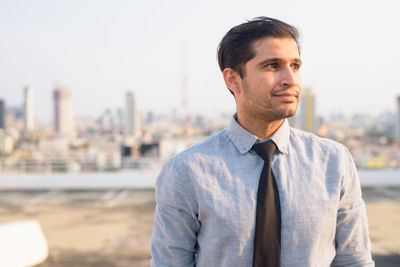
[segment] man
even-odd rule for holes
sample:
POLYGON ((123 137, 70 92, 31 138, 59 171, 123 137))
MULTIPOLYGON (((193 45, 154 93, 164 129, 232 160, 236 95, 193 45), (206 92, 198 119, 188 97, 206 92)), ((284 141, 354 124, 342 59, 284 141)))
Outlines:
POLYGON ((300 98, 301 88, 300 70, 301 64, 297 30, 284 22, 271 18, 261 17, 236 26, 226 34, 219 45, 218 58, 226 85, 235 97, 237 112, 227 129, 221 131, 168 160, 162 170, 156 184, 156 208, 151 249, 152 253, 151 266, 374 266, 370 252, 366 214, 355 166, 348 150, 338 143, 289 127, 286 118, 294 115, 300 98), (256 149, 259 144, 275 147, 270 159, 256 149), (266 258, 270 263, 262 263, 266 258))

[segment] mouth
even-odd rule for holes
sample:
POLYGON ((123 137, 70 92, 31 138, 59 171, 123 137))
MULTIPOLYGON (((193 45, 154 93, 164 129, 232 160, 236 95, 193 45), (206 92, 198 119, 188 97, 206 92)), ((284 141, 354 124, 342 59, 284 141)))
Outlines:
POLYGON ((285 91, 281 92, 278 92, 273 94, 272 96, 279 99, 284 102, 296 102, 298 98, 298 93, 295 91, 285 91))

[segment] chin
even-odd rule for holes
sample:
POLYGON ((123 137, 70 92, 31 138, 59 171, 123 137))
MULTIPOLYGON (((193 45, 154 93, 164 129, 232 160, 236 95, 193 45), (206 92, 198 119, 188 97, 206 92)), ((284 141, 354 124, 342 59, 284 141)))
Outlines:
POLYGON ((289 118, 294 116, 295 114, 294 112, 293 114, 291 113, 287 115, 283 118, 289 118))
POLYGON ((292 117, 296 114, 296 110, 298 109, 290 109, 288 110, 282 110, 281 115, 282 118, 288 118, 292 117))
POLYGON ((296 114, 297 108, 297 104, 292 104, 294 105, 271 105, 261 111, 259 111, 259 115, 265 118, 266 120, 271 121, 281 120, 287 118, 292 117, 296 114))

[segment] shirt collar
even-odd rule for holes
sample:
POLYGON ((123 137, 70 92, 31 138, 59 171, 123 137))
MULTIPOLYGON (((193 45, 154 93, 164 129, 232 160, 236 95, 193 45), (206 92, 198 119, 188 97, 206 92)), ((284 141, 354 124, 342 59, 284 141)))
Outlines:
POLYGON ((288 150, 290 131, 290 127, 286 119, 284 121, 277 131, 270 137, 266 139, 260 139, 245 129, 236 121, 237 115, 235 114, 232 119, 227 129, 227 133, 229 137, 240 152, 242 154, 244 154, 251 150, 253 145, 259 140, 262 142, 268 140, 272 140, 276 144, 279 151, 287 155, 288 150))

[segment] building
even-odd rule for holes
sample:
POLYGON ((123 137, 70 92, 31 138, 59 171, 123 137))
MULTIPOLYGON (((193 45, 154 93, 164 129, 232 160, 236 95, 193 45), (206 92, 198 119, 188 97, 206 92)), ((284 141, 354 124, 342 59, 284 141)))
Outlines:
POLYGON ((5 107, 5 101, 2 99, 0 99, 0 129, 5 129, 6 126, 5 123, 6 112, 5 107))
POLYGON ((63 136, 69 139, 73 139, 76 134, 75 128, 75 124, 73 112, 73 108, 70 97, 70 91, 64 87, 61 87, 54 89, 53 93, 54 109, 54 130, 57 135, 63 136))
POLYGON ((302 130, 315 133, 317 129, 316 130, 315 108, 315 98, 310 88, 307 88, 303 93, 300 101, 300 105, 298 113, 296 116, 296 120, 298 123, 298 125, 302 130))
POLYGON ((5 112, 6 116, 5 119, 6 125, 7 130, 17 131, 19 133, 23 133, 24 129, 24 118, 23 105, 18 105, 20 106, 8 106, 5 108, 5 112))
POLYGON ((125 98, 124 122, 124 134, 126 138, 131 138, 136 139, 141 137, 141 125, 140 114, 139 114, 136 102, 135 96, 133 92, 127 92, 125 98))
POLYGON ((397 116, 396 127, 397 129, 396 140, 399 144, 400 142, 400 96, 398 96, 397 99, 397 116))
POLYGON ((23 107, 24 115, 24 133, 28 133, 33 131, 35 126, 34 117, 34 105, 33 94, 33 90, 31 87, 27 86, 24 91, 24 103, 23 107))
POLYGON ((12 136, 3 132, 0 132, 0 155, 7 155, 12 153, 14 149, 14 142, 12 136))
POLYGON ((98 119, 97 121, 99 125, 103 131, 106 130, 108 131, 113 129, 114 127, 114 120, 113 115, 110 109, 106 109, 103 113, 98 119))

